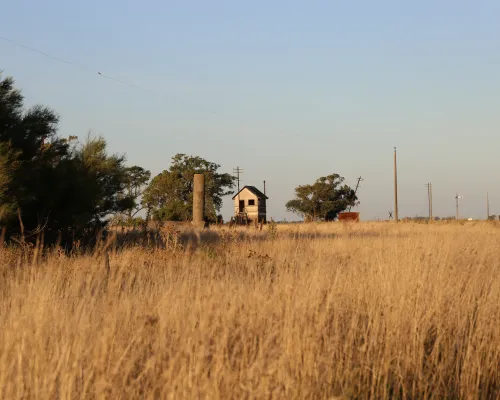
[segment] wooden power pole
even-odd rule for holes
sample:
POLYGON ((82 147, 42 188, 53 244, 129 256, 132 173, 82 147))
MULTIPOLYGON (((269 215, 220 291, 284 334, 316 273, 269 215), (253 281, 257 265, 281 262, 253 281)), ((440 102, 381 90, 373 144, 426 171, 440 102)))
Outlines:
POLYGON ((243 172, 243 168, 242 170, 238 165, 235 170, 234 168, 232 173, 236 174, 237 184, 237 191, 238 189, 237 195, 238 203, 236 207, 235 208, 235 213, 237 216, 237 221, 239 224, 241 215, 240 215, 242 211, 240 207, 240 176, 243 172))
MULTIPOLYGON (((363 179, 361 176, 357 178, 357 182, 356 187, 354 193, 355 196, 357 192, 357 191, 360 186, 360 182, 364 180, 363 179)), ((348 211, 350 211, 352 207, 351 204, 348 208, 348 211)))
POLYGON ((432 222, 433 218, 433 213, 432 194, 432 183, 427 183, 426 185, 428 189, 428 202, 429 222, 432 222))
POLYGON ((233 173, 236 174, 237 184, 237 188, 239 193, 240 187, 240 175, 245 171, 239 167, 235 167, 237 168, 233 169, 233 173))
POLYGON ((463 196, 459 196, 457 192, 455 197, 456 201, 456 219, 458 222, 459 218, 459 199, 463 198, 463 196))
POLYGON ((486 203, 487 208, 486 206, 487 212, 487 220, 489 220, 490 213, 489 210, 489 194, 487 191, 486 201, 487 205, 486 203))
POLYGON ((398 203, 397 182, 397 162, 396 147, 394 147, 394 208, 395 206, 394 213, 394 217, 396 224, 399 220, 398 215, 398 203))
POLYGON ((432 183, 430 183, 430 205, 431 219, 431 223, 434 219, 433 212, 433 194, 432 183))

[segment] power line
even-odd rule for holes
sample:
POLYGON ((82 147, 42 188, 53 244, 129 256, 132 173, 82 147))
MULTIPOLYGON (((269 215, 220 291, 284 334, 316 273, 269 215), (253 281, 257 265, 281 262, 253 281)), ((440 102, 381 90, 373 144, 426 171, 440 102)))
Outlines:
POLYGON ((34 52, 42 55, 51 59, 74 67, 94 75, 96 74, 106 79, 112 80, 112 81, 141 90, 158 94, 162 94, 160 92, 142 87, 136 84, 125 81, 100 72, 101 71, 91 69, 84 66, 67 60, 29 46, 24 45, 6 37, 0 36, 0 40, 7 41, 15 46, 23 48, 34 52))
MULTIPOLYGON (((151 89, 143 87, 134 83, 128 82, 118 78, 108 75, 97 70, 94 70, 84 66, 53 55, 48 53, 20 43, 14 41, 6 37, 0 36, 0 40, 6 41, 18 47, 23 48, 28 50, 39 54, 51 59, 68 65, 76 68, 93 75, 97 75, 103 78, 134 88, 147 92, 156 94, 161 95, 165 95, 164 93, 151 89)), ((183 101, 193 107, 199 108, 210 113, 223 117, 223 115, 215 111, 207 109, 201 106, 183 101)))
POLYGON ((23 48, 32 51, 59 62, 61 62, 77 68, 90 73, 94 74, 95 72, 90 69, 83 66, 66 60, 52 55, 50 54, 34 48, 18 43, 8 38, 1 36, 0 35, 0 40, 3 40, 12 44, 15 46, 23 48))
MULTIPOLYGON (((84 66, 53 55, 29 46, 24 45, 4 36, 0 36, 0 40, 5 41, 15 46, 37 53, 55 61, 63 63, 93 75, 97 75, 103 78, 137 89, 147 92, 162 96, 166 96, 166 93, 144 87, 103 73, 97 70, 94 70, 84 66)), ((175 97, 177 101, 183 102, 187 105, 203 111, 238 123, 244 125, 248 125, 248 123, 238 118, 228 116, 203 106, 175 97)), ((288 134, 280 128, 273 128, 274 131, 278 131, 284 134, 288 134)), ((168 95, 172 98, 175 96, 168 95)))

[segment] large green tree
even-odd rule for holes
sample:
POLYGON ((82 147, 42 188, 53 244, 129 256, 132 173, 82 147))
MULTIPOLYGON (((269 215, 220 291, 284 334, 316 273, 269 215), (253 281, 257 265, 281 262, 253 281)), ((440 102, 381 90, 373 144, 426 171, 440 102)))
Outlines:
POLYGON ((140 211, 145 207, 140 203, 140 198, 145 188, 149 181, 151 176, 151 172, 139 166, 132 166, 125 169, 127 193, 128 197, 133 200, 133 204, 127 211, 126 209, 128 219, 131 219, 140 211))
POLYGON ((221 208, 224 196, 233 194, 232 190, 235 185, 235 179, 231 174, 219 172, 220 165, 206 160, 200 157, 183 154, 178 154, 173 157, 170 168, 156 176, 145 191, 143 197, 143 202, 152 213, 153 218, 159 221, 173 220, 178 221, 186 221, 192 218, 193 187, 194 181, 194 174, 199 173, 205 174, 205 215, 209 221, 216 221, 221 208))
POLYGON ((356 195, 354 190, 347 185, 343 184, 344 178, 337 174, 332 174, 325 177, 318 178, 314 184, 298 186, 295 190, 296 197, 286 203, 286 209, 301 216, 306 220, 320 220, 331 221, 337 218, 338 213, 345 211, 348 207, 358 204, 356 195))
POLYGON ((18 165, 17 158, 18 154, 12 151, 10 143, 0 142, 0 225, 3 218, 13 213, 13 205, 8 200, 8 196, 9 186, 12 181, 12 176, 18 165))
POLYGON ((30 233, 44 230, 46 239, 50 240, 60 235, 67 239, 80 235, 104 224, 108 215, 131 208, 131 199, 126 194, 126 176, 123 156, 108 154, 105 140, 101 138, 89 138, 82 144, 75 141, 75 137, 65 138, 58 134, 59 116, 49 108, 39 105, 25 109, 23 95, 14 86, 14 81, 11 77, 4 78, 0 75, 0 199, 2 211, 0 223, 11 236, 22 234, 29 240, 30 233))

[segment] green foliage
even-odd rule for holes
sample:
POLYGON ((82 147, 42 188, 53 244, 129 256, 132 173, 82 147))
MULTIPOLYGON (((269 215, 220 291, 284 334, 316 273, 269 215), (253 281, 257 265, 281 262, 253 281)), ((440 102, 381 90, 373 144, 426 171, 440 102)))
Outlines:
POLYGON ((13 213, 12 204, 9 204, 7 196, 10 185, 12 181, 12 177, 18 166, 18 162, 17 159, 19 154, 12 151, 10 143, 6 143, 0 142, 0 223, 3 217, 13 213))
POLYGON ((107 146, 103 138, 100 137, 96 138, 88 138, 86 142, 77 149, 74 160, 81 173, 83 180, 81 188, 84 189, 88 207, 96 220, 102 220, 106 217, 111 214, 122 212, 131 208, 134 204, 133 197, 126 194, 127 182, 128 177, 126 168, 124 164, 125 161, 124 156, 116 155, 109 155, 106 148, 107 146))
POLYGON ((287 202, 286 207, 287 211, 290 211, 302 216, 306 220, 318 220, 330 221, 337 218, 338 213, 345 211, 348 207, 358 204, 356 195, 353 189, 346 185, 342 185, 344 178, 337 174, 333 174, 328 176, 317 179, 315 183, 311 185, 304 185, 298 186, 295 190, 296 198, 287 202))
POLYGON ((133 166, 125 169, 125 181, 127 189, 127 196, 133 200, 133 205, 127 211, 127 216, 131 219, 140 211, 144 208, 139 200, 142 194, 143 189, 147 185, 149 181, 151 176, 151 172, 139 166, 133 166))
POLYGON ((108 155, 105 140, 101 138, 88 138, 82 145, 75 142, 76 137, 71 136, 67 139, 58 135, 58 126, 59 118, 55 112, 46 107, 38 105, 25 110, 23 97, 19 91, 14 88, 13 78, 3 78, 0 74, 0 204, 3 210, 1 222, 10 235, 23 234, 29 241, 31 232, 39 232, 44 228, 46 240, 51 241, 60 235, 64 241, 79 236, 103 226, 108 215, 129 209, 135 203, 126 192, 127 176, 123 156, 108 155))
POLYGON ((205 174, 205 215, 210 222, 217 222, 217 214, 221 209, 223 196, 230 195, 235 184, 235 178, 229 174, 218 172, 220 165, 207 161, 200 157, 190 156, 183 154, 177 154, 172 159, 172 163, 169 169, 164 171, 155 177, 145 191, 143 197, 143 202, 152 212, 153 218, 158 221, 186 221, 192 219, 192 209, 194 174, 199 173, 205 174))
POLYGON ((58 116, 48 108, 37 105, 27 110, 23 109, 23 98, 19 90, 14 88, 14 81, 11 77, 3 79, 0 75, 0 142, 2 147, 0 151, 0 164, 5 166, 15 162, 17 167, 3 171, 2 207, 9 211, 4 215, 4 219, 11 220, 16 218, 16 210, 20 208, 27 211, 31 208, 31 213, 35 213, 35 207, 40 200, 40 195, 46 182, 57 176, 58 165, 63 162, 68 150, 68 145, 56 136, 58 116))

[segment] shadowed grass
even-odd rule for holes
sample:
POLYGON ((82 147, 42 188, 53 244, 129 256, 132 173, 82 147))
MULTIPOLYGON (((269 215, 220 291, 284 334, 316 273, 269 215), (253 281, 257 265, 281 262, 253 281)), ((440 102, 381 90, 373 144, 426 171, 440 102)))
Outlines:
POLYGON ((68 257, 54 254, 42 259, 37 266, 19 263, 18 252, 6 248, 0 255, 1 272, 0 307, 0 398, 8 398, 333 398, 498 398, 500 391, 500 266, 498 255, 500 230, 493 224, 438 225, 366 223, 352 225, 330 224, 279 226, 276 236, 250 229, 215 231, 197 236, 187 230, 171 237, 158 249, 130 246, 107 257, 86 255, 68 257))

